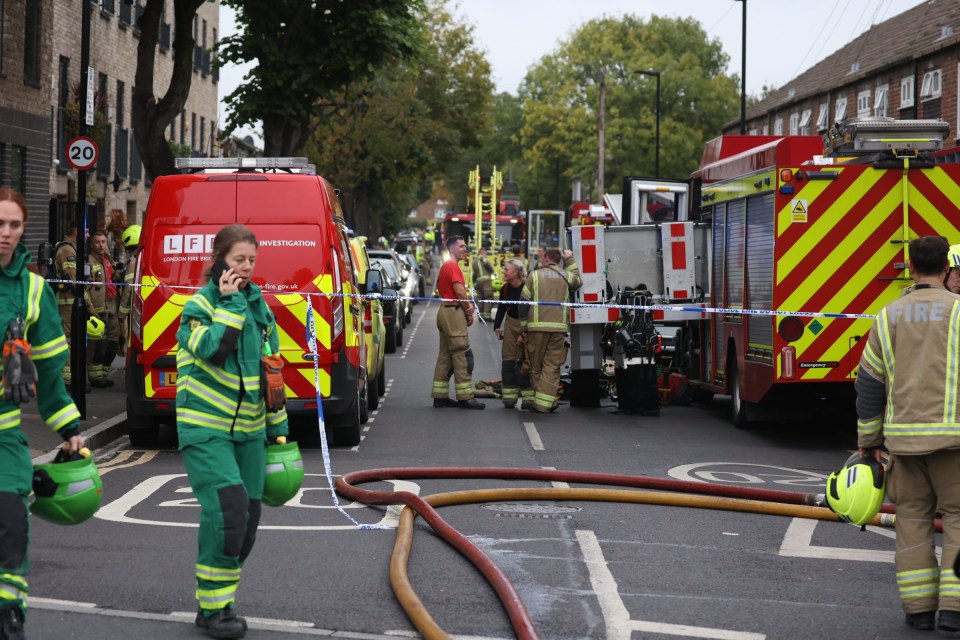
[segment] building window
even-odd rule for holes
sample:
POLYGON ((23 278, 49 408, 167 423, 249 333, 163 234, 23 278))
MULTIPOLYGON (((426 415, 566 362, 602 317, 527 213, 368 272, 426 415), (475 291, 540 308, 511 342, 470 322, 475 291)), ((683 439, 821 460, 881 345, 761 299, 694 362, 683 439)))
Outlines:
POLYGON ((927 71, 924 75, 920 93, 920 100, 929 100, 939 98, 941 94, 941 70, 927 71))
POLYGON ((26 196, 26 147, 13 145, 6 145, 0 144, 0 187, 9 187, 17 191, 26 196))
POLYGON ((42 11, 41 0, 27 0, 25 14, 24 49, 24 84, 36 87, 40 86, 41 45, 42 11))
POLYGON ((789 131, 790 135, 798 135, 799 129, 800 114, 795 112, 790 115, 789 126, 789 131))
POLYGON ((774 135, 783 135, 783 118, 777 118, 774 123, 774 135))
POLYGON ((877 87, 874 102, 873 114, 878 117, 886 117, 888 114, 888 85, 881 85, 877 87))
POLYGON ((857 102, 857 117, 865 117, 870 116, 871 110, 871 93, 869 89, 868 90, 862 91, 858 93, 857 102))
POLYGON ((901 79, 900 88, 900 109, 914 106, 914 93, 915 89, 914 82, 914 76, 910 75, 901 79))
POLYGON ((202 154, 206 155, 206 141, 205 137, 206 131, 206 124, 205 117, 201 116, 200 119, 200 133, 199 137, 200 143, 200 150, 202 154))
POLYGON ((847 102, 847 97, 842 97, 836 99, 835 106, 835 110, 834 121, 838 123, 842 122, 846 116, 847 102))
POLYGON ((829 126, 829 102, 820 103, 817 123, 817 131, 826 131, 829 126))
POLYGON ((116 86, 116 123, 118 130, 124 127, 125 115, 125 110, 124 106, 125 102, 125 86, 124 82, 118 80, 116 86))
POLYGON ((799 135, 811 135, 810 127, 810 123, 812 115, 812 109, 805 109, 802 113, 798 125, 798 131, 799 135))
POLYGON ((196 119, 197 117, 195 113, 191 113, 190 134, 190 146, 191 150, 195 150, 197 148, 196 139, 196 119))
POLYGON ((769 125, 765 123, 762 127, 762 135, 769 135, 769 125))

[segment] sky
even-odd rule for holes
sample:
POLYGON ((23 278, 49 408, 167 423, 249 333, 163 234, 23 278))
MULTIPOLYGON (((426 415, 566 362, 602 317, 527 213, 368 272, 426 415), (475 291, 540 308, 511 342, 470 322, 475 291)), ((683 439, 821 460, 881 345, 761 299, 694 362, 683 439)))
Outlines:
MULTIPOLYGON (((591 19, 603 17, 620 17, 628 13, 646 18, 652 15, 697 18, 711 38, 719 40, 729 58, 728 74, 740 74, 742 59, 742 10, 746 5, 747 37, 746 91, 748 95, 759 95, 766 84, 779 87, 875 25, 923 2, 951 2, 957 0, 805 0, 801 2, 781 0, 560 0, 461 0, 449 3, 455 13, 474 26, 474 40, 488 54, 497 91, 515 94, 528 68, 545 55, 558 52, 561 40, 567 39, 578 26, 591 19)), ((242 82, 245 70, 231 65, 221 69, 219 88, 221 100, 242 82)), ((229 36, 235 29, 231 12, 221 7, 220 33, 229 36)), ((248 129, 241 136, 251 133, 259 144, 259 131, 248 129)), ((224 106, 221 101, 221 122, 225 124, 224 106)))

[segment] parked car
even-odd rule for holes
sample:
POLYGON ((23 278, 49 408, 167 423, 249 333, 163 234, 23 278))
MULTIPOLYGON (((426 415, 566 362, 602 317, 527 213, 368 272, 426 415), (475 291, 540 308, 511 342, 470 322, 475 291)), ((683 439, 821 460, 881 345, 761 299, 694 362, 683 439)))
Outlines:
POLYGON ((416 296, 415 289, 415 280, 409 277, 402 271, 398 269, 394 261, 386 258, 371 257, 372 261, 381 265, 386 275, 386 285, 397 290, 399 296, 398 305, 401 320, 404 326, 412 320, 412 297, 416 296))
MULTIPOLYGON (((425 281, 422 269, 419 263, 418 263, 415 255, 407 253, 400 253, 400 258, 409 266, 411 274, 414 274, 417 280, 417 294, 420 298, 425 297, 425 281)), ((418 303, 415 299, 414 304, 418 303)))
POLYGON ((370 264, 371 269, 379 271, 382 275, 384 286, 382 303, 383 317, 385 328, 385 337, 384 341, 385 353, 394 353, 402 343, 404 322, 403 321, 403 313, 400 306, 400 301, 395 298, 400 292, 394 288, 394 283, 384 266, 377 259, 371 259, 370 264))
MULTIPOLYGON (((368 410, 377 410, 381 396, 385 394, 385 352, 387 331, 384 319, 383 302, 376 298, 363 298, 363 329, 367 350, 366 366, 367 374, 366 397, 368 410)), ((355 271, 361 293, 366 293, 366 275, 370 265, 366 245, 366 237, 352 237, 350 243, 353 254, 355 271)))

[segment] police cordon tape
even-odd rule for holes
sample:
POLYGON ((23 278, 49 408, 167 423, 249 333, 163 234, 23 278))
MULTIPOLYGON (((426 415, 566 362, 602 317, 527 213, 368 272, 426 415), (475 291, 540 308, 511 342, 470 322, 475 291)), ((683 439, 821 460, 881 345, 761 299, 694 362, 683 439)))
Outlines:
MULTIPOLYGON (((474 299, 475 290, 470 290, 471 296, 469 301, 475 305, 482 303, 514 305, 558 306, 576 309, 608 309, 650 311, 661 311, 752 316, 785 316, 842 319, 874 319, 876 314, 866 314, 733 308, 678 305, 639 305, 569 302, 542 302, 517 300, 503 301, 496 299, 474 299)), ((260 288, 264 295, 294 295, 334 298, 338 297, 356 299, 435 301, 440 302, 462 302, 454 298, 405 296, 387 296, 378 293, 370 294, 351 294, 318 292, 308 293, 286 290, 260 288)), ((97 283, 70 280, 48 279, 48 283, 88 286, 96 286, 111 284, 117 287, 150 288, 166 288, 190 291, 198 291, 204 287, 184 285, 156 284, 97 283)))

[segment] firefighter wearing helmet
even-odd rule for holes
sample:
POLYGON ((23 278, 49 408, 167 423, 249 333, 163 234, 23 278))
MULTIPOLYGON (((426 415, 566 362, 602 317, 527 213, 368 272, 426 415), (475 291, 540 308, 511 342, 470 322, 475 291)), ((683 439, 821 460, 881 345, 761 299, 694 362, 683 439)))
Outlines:
POLYGON ((909 268, 915 284, 911 291, 882 308, 874 319, 860 362, 856 381, 859 455, 880 461, 881 446, 891 453, 886 493, 897 506, 895 572, 906 624, 916 629, 960 631, 960 579, 953 568, 960 542, 960 490, 955 473, 960 464, 960 395, 957 391, 960 374, 957 347, 960 342, 960 299, 946 290, 943 284, 950 268, 948 243, 943 237, 927 236, 909 242, 909 268), (943 528, 942 559, 939 564, 935 553, 934 518, 938 510, 942 515, 943 528))
POLYGON ((945 281, 946 288, 951 292, 956 294, 960 294, 960 243, 950 246, 948 255, 949 259, 950 270, 945 281))
POLYGON ((84 447, 85 439, 79 432, 80 414, 63 386, 61 374, 68 361, 68 349, 58 311, 57 297, 43 278, 27 269, 32 256, 20 242, 28 215, 26 202, 22 195, 8 188, 0 188, 0 227, 7 239, 0 247, 0 326, 4 340, 2 388, 0 397, 0 467, 0 638, 24 638, 23 624, 29 586, 27 581, 29 532, 28 517, 28 499, 33 485, 34 471, 25 435, 21 430, 21 404, 29 402, 35 394, 40 415, 48 426, 63 437, 65 450, 72 455, 84 447))
POLYGON ((130 315, 134 290, 135 264, 142 229, 140 225, 130 225, 123 233, 121 237, 127 256, 127 260, 124 267, 122 285, 118 294, 118 318, 120 333, 120 338, 117 351, 120 356, 125 355, 130 333, 130 315))

